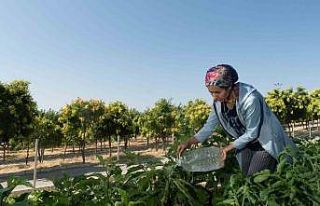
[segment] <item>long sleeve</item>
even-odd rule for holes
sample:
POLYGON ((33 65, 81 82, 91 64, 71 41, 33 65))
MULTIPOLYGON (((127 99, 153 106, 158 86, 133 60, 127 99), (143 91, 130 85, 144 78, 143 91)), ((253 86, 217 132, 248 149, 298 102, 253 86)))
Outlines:
POLYGON ((262 124, 263 124, 263 109, 262 100, 260 96, 255 94, 251 94, 246 101, 246 104, 245 104, 243 109, 244 113, 244 118, 246 130, 244 134, 242 135, 233 142, 234 146, 238 149, 240 149, 244 148, 246 144, 250 142, 259 137, 262 124))
POLYGON ((216 114, 215 113, 213 108, 209 115, 207 120, 203 127, 195 134, 195 138, 200 142, 202 143, 203 142, 212 134, 217 125, 218 125, 219 121, 216 114))

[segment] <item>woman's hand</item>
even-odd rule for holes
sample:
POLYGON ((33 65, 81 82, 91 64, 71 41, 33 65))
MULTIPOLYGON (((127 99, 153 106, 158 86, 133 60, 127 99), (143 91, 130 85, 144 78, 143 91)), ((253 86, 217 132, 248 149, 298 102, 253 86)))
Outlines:
POLYGON ((188 143, 189 142, 184 142, 186 143, 183 143, 178 146, 177 153, 178 157, 180 157, 183 152, 188 148, 190 147, 188 143))
POLYGON ((222 160, 225 161, 227 156, 227 154, 229 151, 234 149, 235 148, 233 144, 232 143, 222 149, 221 152, 222 160))
POLYGON ((197 139, 193 137, 194 138, 192 138, 185 142, 179 145, 177 149, 177 156, 180 157, 183 152, 192 145, 195 144, 199 143, 199 141, 197 139))

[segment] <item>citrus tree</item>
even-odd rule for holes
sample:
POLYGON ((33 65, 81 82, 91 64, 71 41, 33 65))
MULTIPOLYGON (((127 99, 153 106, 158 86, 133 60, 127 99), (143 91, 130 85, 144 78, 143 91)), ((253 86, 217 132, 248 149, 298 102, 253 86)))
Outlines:
POLYGON ((111 135, 117 137, 118 145, 118 150, 119 152, 119 148, 120 140, 123 140, 125 149, 127 149, 128 144, 128 140, 133 136, 134 136, 135 131, 134 130, 133 113, 131 115, 129 108, 123 103, 119 101, 118 101, 110 103, 107 107, 107 114, 106 118, 111 121, 110 122, 110 123, 106 122, 106 128, 110 128, 111 130, 110 131, 109 148, 111 148, 111 135), (112 126, 111 128, 109 127, 112 126))
POLYGON ((60 112, 60 116, 59 120, 63 125, 63 131, 65 135, 70 137, 75 138, 75 140, 79 145, 82 157, 83 164, 85 162, 85 149, 86 143, 90 141, 90 137, 92 137, 92 130, 94 121, 99 117, 100 111, 100 103, 95 100, 87 101, 80 99, 82 98, 78 98, 70 104, 65 105, 60 112))
MULTIPOLYGON (((112 117, 108 107, 106 105, 104 110, 104 112, 100 119, 96 122, 94 123, 93 130, 93 134, 96 138, 100 139, 100 141, 104 140, 106 138, 108 139, 109 151, 109 155, 111 158, 112 152, 111 150, 112 136, 115 135, 115 126, 114 128, 115 123, 113 118, 112 117)), ((102 148, 101 142, 100 143, 100 148, 102 148)))
POLYGON ((92 121, 90 125, 90 128, 95 141, 95 151, 97 154, 97 146, 99 138, 101 143, 102 140, 100 135, 94 135, 96 134, 94 131, 96 123, 100 121, 102 118, 105 111, 105 103, 101 100, 90 100, 89 103, 91 111, 92 119, 92 121))
POLYGON ((282 123, 286 123, 286 118, 287 112, 285 103, 283 99, 285 98, 284 92, 282 90, 278 89, 271 90, 273 91, 268 92, 265 98, 266 102, 272 111, 278 118, 282 123))
POLYGON ((295 102, 294 113, 295 114, 293 119, 297 122, 305 122, 305 125, 308 126, 309 122, 308 112, 308 108, 311 101, 311 99, 307 90, 304 88, 300 86, 298 87, 297 87, 295 92, 294 93, 294 98, 295 102))
POLYGON ((211 110, 211 108, 205 101, 198 99, 197 99, 193 101, 189 101, 184 107, 185 117, 188 125, 192 131, 194 133, 198 131, 203 125, 206 121, 208 117, 211 110))
POLYGON ((33 129, 33 124, 36 112, 37 112, 37 106, 32 97, 29 90, 29 82, 25 81, 16 80, 9 83, 5 84, 0 83, 0 141, 3 147, 3 159, 5 162, 6 156, 6 150, 9 144, 9 140, 15 139, 15 141, 23 141, 29 138, 30 134, 33 129))
MULTIPOLYGON (((50 111, 40 111, 36 117, 35 119, 34 126, 35 129, 32 135, 35 138, 39 139, 38 154, 40 163, 41 162, 43 162, 44 158, 45 150, 47 147, 51 147, 53 151, 53 146, 60 146, 60 145, 62 141, 63 134, 62 133, 61 128, 58 122, 58 113, 52 110, 48 110, 50 111)), ((26 159, 26 165, 28 162, 28 156, 26 159)))
POLYGON ((140 130, 141 134, 149 138, 151 137, 155 139, 156 145, 156 151, 158 148, 158 144, 160 138, 163 142, 163 146, 164 150, 166 146, 166 141, 168 137, 172 135, 172 129, 174 128, 175 124, 175 113, 176 107, 172 104, 170 100, 161 98, 163 99, 158 100, 152 108, 145 111, 141 116, 139 120, 140 130))
POLYGON ((307 116, 308 106, 310 103, 310 98, 308 93, 305 88, 301 87, 297 87, 295 92, 292 87, 284 90, 278 89, 280 88, 275 89, 270 92, 268 92, 265 98, 268 105, 271 109, 274 112, 281 122, 288 125, 289 130, 290 134, 294 129, 294 123, 296 122, 307 121, 307 116))
POLYGON ((320 110, 320 89, 316 89, 310 93, 310 103, 308 107, 308 113, 311 120, 317 120, 317 125, 319 129, 319 124, 320 110))

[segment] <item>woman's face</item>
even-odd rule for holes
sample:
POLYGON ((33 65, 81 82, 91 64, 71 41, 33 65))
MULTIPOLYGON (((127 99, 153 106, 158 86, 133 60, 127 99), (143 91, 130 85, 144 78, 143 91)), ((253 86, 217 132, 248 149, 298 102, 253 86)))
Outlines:
POLYGON ((226 101, 229 95, 229 93, 228 89, 222 88, 215 86, 207 86, 208 90, 212 96, 214 100, 222 102, 222 101, 226 101))

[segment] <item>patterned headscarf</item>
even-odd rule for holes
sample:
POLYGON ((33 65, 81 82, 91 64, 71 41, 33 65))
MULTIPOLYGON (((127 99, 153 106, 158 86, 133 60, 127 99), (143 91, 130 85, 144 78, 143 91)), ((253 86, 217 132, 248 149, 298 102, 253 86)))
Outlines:
POLYGON ((207 87, 212 85, 215 86, 223 88, 227 88, 230 87, 235 84, 238 80, 238 75, 235 69, 230 65, 225 64, 222 64, 218 65, 209 69, 206 74, 205 79, 205 84, 207 87))

